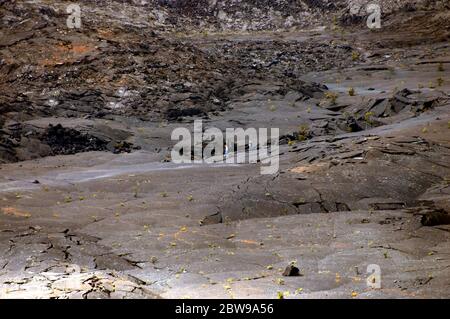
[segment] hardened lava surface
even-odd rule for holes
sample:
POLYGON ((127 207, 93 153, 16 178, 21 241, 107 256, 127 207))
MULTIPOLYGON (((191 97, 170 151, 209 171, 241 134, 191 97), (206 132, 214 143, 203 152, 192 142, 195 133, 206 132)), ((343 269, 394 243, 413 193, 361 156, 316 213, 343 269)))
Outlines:
POLYGON ((449 5, 444 1, 382 1, 382 29, 368 30, 363 5, 356 12, 352 1, 80 1, 82 28, 67 29, 66 1, 0 1, 0 298, 439 298, 450 297, 450 82, 449 5), (205 128, 280 128, 280 168, 275 175, 261 175, 261 164, 226 165, 176 164, 170 162, 171 132, 180 126, 193 130, 193 121, 201 119, 205 128), (380 268, 381 288, 375 289, 368 269, 371 264, 380 268), (293 264, 300 272, 284 271, 293 264))

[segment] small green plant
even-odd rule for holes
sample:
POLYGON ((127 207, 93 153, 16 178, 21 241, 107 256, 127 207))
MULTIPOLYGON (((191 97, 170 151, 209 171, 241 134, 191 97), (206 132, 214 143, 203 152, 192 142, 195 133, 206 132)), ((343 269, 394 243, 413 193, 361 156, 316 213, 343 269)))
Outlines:
POLYGON ((352 61, 356 61, 360 59, 360 53, 356 51, 353 51, 351 57, 352 57, 352 61))
POLYGON ((331 29, 332 31, 336 31, 338 28, 338 20, 336 16, 333 16, 332 21, 331 29))
POLYGON ((297 139, 300 141, 304 141, 308 139, 309 133, 309 127, 306 125, 301 125, 299 128, 298 135, 297 139))
POLYGON ((326 92, 325 94, 325 98, 330 101, 333 105, 336 104, 337 99, 338 97, 337 93, 331 92, 326 92))
POLYGON ((66 198, 65 196, 64 202, 67 203, 71 203, 73 200, 71 196, 67 196, 66 198))
POLYGON ((334 15, 332 19, 333 24, 337 24, 338 23, 338 19, 336 15, 334 15))
POLYGON ((355 96, 356 94, 355 90, 352 86, 351 88, 349 88, 348 92, 349 96, 355 96))
POLYGON ((442 62, 440 62, 438 66, 438 71, 440 72, 444 72, 444 67, 442 62))
POLYGON ((437 84, 440 88, 444 83, 444 81, 442 77, 439 77, 437 80, 437 84))
POLYGON ((372 125, 373 123, 373 119, 374 113, 369 111, 364 114, 364 120, 367 124, 372 125))
POLYGON ((284 279, 280 278, 277 278, 276 283, 279 285, 284 285, 285 283, 284 279))

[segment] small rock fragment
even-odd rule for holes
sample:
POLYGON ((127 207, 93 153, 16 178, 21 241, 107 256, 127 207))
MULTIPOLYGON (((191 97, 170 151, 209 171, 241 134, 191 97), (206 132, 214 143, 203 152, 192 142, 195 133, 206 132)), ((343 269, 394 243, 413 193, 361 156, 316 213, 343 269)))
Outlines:
POLYGON ((300 276, 300 270, 296 267, 292 265, 289 265, 284 271, 282 275, 286 277, 300 276))

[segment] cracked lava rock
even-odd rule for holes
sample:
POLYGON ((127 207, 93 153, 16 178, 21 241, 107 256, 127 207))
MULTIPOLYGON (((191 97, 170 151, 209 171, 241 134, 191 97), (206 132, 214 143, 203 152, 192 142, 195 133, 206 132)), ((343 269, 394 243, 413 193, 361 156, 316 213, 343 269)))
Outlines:
MULTIPOLYGON (((0 298, 126 299, 191 298, 278 298, 343 298, 450 298, 450 99, 450 7, 447 1, 381 0, 381 28, 368 29, 367 1, 329 0, 123 1, 79 1, 81 27, 69 27, 68 1, 0 1, 0 298), (171 161, 174 129, 193 130, 195 120, 201 120, 206 129, 279 128, 279 170, 273 175, 260 175, 262 163, 226 164, 177 164, 171 161), (370 278, 374 264, 380 271, 380 278, 370 278)), ((243 145, 247 154, 260 148, 260 142, 246 140, 243 145)))

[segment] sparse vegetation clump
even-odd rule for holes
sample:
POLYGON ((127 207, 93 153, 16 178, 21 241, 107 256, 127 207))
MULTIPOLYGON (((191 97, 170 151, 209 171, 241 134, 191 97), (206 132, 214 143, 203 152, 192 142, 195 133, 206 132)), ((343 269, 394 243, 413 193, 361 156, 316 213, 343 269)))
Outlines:
POLYGON ((374 114, 373 112, 366 112, 364 115, 364 120, 367 124, 372 125, 374 124, 373 118, 374 114))
POLYGON ((71 196, 67 196, 64 198, 64 202, 67 203, 71 203, 73 200, 71 196))
POLYGON ((352 86, 351 88, 349 88, 348 92, 349 96, 355 96, 356 94, 355 90, 352 86))
POLYGON ((309 127, 306 125, 301 125, 299 128, 298 135, 297 139, 300 141, 304 141, 308 139, 310 134, 309 127))
POLYGON ((352 61, 356 61, 360 59, 360 53, 356 51, 353 51, 351 56, 352 60, 352 61))
POLYGON ((298 142, 302 142, 307 140, 311 138, 312 137, 309 126, 305 124, 302 125, 298 127, 300 128, 292 134, 286 136, 288 146, 292 146, 296 144, 298 142))
POLYGON ((338 98, 338 94, 334 92, 326 92, 325 94, 325 98, 330 101, 333 105, 336 104, 337 98, 338 98))

